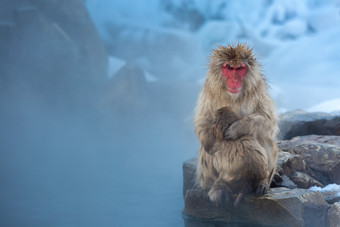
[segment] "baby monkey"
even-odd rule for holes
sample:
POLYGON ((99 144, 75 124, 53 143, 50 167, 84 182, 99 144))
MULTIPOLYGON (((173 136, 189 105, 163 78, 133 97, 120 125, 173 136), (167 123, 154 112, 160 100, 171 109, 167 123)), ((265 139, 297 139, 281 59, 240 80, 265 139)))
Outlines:
POLYGON ((234 112, 231 108, 227 107, 223 107, 223 108, 218 109, 215 114, 212 127, 211 129, 213 134, 217 140, 222 141, 224 140, 224 136, 225 132, 231 125, 233 123, 240 119, 241 117, 234 112))
POLYGON ((208 194, 211 201, 218 205, 220 205, 231 197, 231 194, 236 194, 237 196, 234 202, 234 207, 238 207, 240 201, 244 194, 254 193, 259 194, 265 194, 268 188, 267 181, 269 175, 268 168, 268 159, 265 151, 253 136, 249 135, 240 135, 239 139, 231 140, 226 140, 224 137, 226 130, 235 122, 242 118, 234 112, 230 107, 224 107, 217 110, 214 117, 211 131, 215 138, 214 144, 209 153, 214 157, 212 160, 212 166, 216 171, 216 179, 211 188, 208 194))

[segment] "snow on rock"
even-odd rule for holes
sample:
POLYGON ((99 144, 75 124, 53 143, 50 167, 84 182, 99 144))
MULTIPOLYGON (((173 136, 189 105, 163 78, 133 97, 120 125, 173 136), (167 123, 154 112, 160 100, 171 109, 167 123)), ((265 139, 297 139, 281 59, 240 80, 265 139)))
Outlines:
POLYGON ((271 81, 285 91, 285 97, 288 101, 286 105, 281 107, 288 109, 295 109, 300 108, 305 109, 323 101, 340 97, 340 89, 339 91, 340 82, 338 78, 340 69, 339 60, 340 62, 340 47, 337 40, 340 35, 340 27, 329 32, 315 35, 310 37, 304 37, 292 42, 282 44, 277 47, 276 51, 271 54, 270 58, 265 59, 264 69, 271 77, 271 81))
POLYGON ((107 24, 114 22, 119 24, 126 23, 134 24, 140 26, 155 26, 159 27, 161 24, 163 14, 159 10, 159 0, 140 1, 140 0, 119 1, 105 0, 87 0, 86 3, 88 9, 101 35, 104 39, 108 38, 106 28, 107 24))
POLYGON ((310 188, 308 189, 312 191, 329 192, 338 192, 337 195, 338 196, 340 196, 340 185, 336 184, 330 184, 322 188, 317 186, 314 186, 310 188))
POLYGON ((308 25, 304 20, 300 19, 294 19, 296 20, 291 20, 283 25, 276 33, 276 36, 281 39, 294 39, 298 37, 300 37, 308 33, 309 29, 308 30, 308 25))
MULTIPOLYGON (((323 7, 313 9, 306 17, 306 20, 315 31, 319 32, 327 30, 337 26, 340 21, 339 8, 333 7, 328 7, 324 5, 323 7)), ((334 3, 330 5, 336 5, 336 3, 334 3)), ((340 7, 339 3, 337 6, 340 7)))
MULTIPOLYGON (((317 0, 310 1, 306 0, 268 1, 250 2, 245 0, 235 1, 184 0, 168 1, 154 0, 150 1, 132 0, 126 2, 105 0, 87 0, 86 3, 90 13, 108 49, 109 53, 127 61, 134 61, 141 58, 146 59, 143 69, 149 72, 159 79, 172 78, 177 82, 179 78, 195 82, 201 80, 206 70, 204 66, 212 49, 218 45, 230 42, 247 41, 254 49, 269 81, 281 90, 279 97, 275 98, 279 110, 307 109, 315 106, 320 103, 340 97, 340 82, 339 78, 340 64, 340 46, 338 40, 340 36, 340 6, 338 0, 331 0, 327 1, 317 0)), ((328 106, 319 106, 317 111, 331 111, 328 106)))

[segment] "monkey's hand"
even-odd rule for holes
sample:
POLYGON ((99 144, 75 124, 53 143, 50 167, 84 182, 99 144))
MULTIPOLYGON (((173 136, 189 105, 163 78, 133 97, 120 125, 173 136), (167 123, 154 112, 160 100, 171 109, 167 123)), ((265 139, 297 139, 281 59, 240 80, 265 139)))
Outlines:
POLYGON ((224 139, 229 140, 235 140, 243 136, 248 134, 249 128, 249 119, 246 117, 244 117, 230 125, 228 129, 224 132, 224 139))

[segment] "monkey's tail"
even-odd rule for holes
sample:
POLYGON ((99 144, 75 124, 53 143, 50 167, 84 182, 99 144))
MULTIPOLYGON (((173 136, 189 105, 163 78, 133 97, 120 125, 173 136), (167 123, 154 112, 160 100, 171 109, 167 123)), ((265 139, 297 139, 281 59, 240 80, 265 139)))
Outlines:
POLYGON ((244 195, 244 193, 242 192, 238 194, 234 202, 234 208, 238 208, 240 202, 244 195))

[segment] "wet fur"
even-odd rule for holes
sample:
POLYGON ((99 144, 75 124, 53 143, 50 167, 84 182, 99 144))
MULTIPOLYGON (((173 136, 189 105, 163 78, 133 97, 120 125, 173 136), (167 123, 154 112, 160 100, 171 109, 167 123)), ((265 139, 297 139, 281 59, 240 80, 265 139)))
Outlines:
POLYGON ((195 127, 195 132, 201 144, 198 157, 197 182, 202 188, 210 188, 209 195, 210 199, 218 204, 223 200, 228 199, 228 192, 238 193, 249 192, 254 190, 258 194, 266 193, 275 171, 278 152, 275 141, 277 133, 277 121, 274 112, 274 105, 272 100, 269 96, 266 80, 260 72, 260 66, 257 62, 251 49, 245 44, 238 44, 236 45, 220 46, 213 51, 210 58, 209 69, 204 83, 201 90, 196 107, 194 123, 195 127), (247 68, 247 73, 243 80, 242 89, 238 94, 231 94, 227 92, 226 85, 221 74, 222 65, 227 61, 233 64, 245 64, 247 68), (229 107, 232 112, 237 116, 237 120, 231 124, 224 127, 222 131, 223 143, 219 140, 217 135, 213 132, 213 128, 216 112, 223 107, 229 107))

